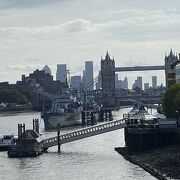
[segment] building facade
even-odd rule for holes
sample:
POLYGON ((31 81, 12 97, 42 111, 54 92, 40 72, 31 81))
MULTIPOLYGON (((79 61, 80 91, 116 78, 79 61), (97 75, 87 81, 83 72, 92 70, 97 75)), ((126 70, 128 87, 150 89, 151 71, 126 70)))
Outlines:
POLYGON ((180 63, 176 65, 176 83, 180 83, 180 63))
POLYGON ((81 86, 81 76, 72 76, 71 79, 71 89, 74 90, 80 90, 81 86))
POLYGON ((56 80, 57 81, 61 81, 59 82, 66 83, 67 81, 67 65, 65 64, 57 64, 56 80))
POLYGON ((143 77, 139 76, 137 78, 137 87, 139 87, 142 91, 142 78, 143 77))
POLYGON ((152 76, 152 88, 156 89, 157 87, 157 76, 152 76))
POLYGON ((47 75, 48 74, 51 75, 51 70, 49 66, 47 65, 46 64, 43 68, 43 69, 47 75))
POLYGON ((94 89, 93 74, 93 61, 85 61, 85 70, 83 74, 83 84, 84 90, 89 91, 93 91, 94 89))

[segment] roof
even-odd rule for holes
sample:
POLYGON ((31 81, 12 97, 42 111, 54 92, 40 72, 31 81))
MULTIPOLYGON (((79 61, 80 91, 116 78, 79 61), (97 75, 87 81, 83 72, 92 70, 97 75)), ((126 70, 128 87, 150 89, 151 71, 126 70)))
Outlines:
POLYGON ((156 119, 158 118, 151 115, 151 114, 147 112, 144 106, 141 106, 139 109, 139 110, 135 115, 130 118, 130 119, 145 120, 151 120, 156 119))
POLYGON ((163 114, 161 114, 157 112, 153 114, 153 116, 158 118, 159 119, 166 119, 166 116, 163 114))
POLYGON ((137 113, 139 110, 139 108, 137 104, 136 103, 133 107, 133 109, 128 113, 137 113))
POLYGON ((23 135, 25 135, 25 139, 36 139, 40 136, 33 130, 26 130, 23 135))

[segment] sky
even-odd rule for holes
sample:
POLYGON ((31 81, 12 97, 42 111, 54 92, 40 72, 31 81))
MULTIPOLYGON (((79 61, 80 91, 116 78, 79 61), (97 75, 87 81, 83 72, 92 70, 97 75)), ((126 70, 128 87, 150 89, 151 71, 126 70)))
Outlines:
MULTIPOLYGON (((112 57, 114 56, 116 67, 143 65, 164 65, 164 60, 165 52, 169 52, 171 48, 178 53, 180 52, 180 5, 179 0, 109 0, 22 0, 0 0, 0 81, 8 81, 13 83, 21 79, 22 74, 27 75, 37 68, 43 68, 46 64, 50 66, 55 77, 57 64, 66 63, 70 70, 72 76, 82 74, 85 60, 94 60, 94 71, 96 75, 100 68, 100 64, 101 56, 105 56, 107 49, 112 57)), ((133 72, 119 73, 119 78, 123 79, 126 75, 128 78, 131 85, 137 76, 143 76, 143 82, 150 82, 152 75, 158 75, 158 84, 165 83, 163 71, 153 71, 149 72, 133 72)))

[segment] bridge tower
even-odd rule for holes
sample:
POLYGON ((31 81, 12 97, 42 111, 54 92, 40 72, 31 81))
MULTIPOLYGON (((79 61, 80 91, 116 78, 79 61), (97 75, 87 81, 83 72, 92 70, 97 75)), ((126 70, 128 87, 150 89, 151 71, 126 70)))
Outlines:
POLYGON ((102 103, 103 107, 112 107, 116 105, 115 90, 115 63, 114 59, 115 58, 111 59, 109 54, 108 51, 104 59, 101 58, 101 73, 102 91, 102 103))
POLYGON ((175 84, 176 82, 176 68, 175 70, 176 64, 180 61, 180 57, 179 60, 177 55, 173 53, 172 49, 171 48, 169 55, 167 56, 166 54, 165 59, 165 71, 166 83, 166 87, 168 88, 175 84))

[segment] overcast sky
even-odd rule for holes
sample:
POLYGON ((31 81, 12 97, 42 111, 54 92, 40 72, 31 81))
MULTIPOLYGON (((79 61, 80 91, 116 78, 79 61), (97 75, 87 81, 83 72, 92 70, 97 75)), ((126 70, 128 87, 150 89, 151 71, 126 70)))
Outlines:
MULTIPOLYGON (((42 68, 47 63, 52 69, 54 75, 56 71, 56 65, 62 63, 67 63, 71 71, 71 75, 81 74, 84 67, 84 60, 93 60, 95 65, 94 69, 96 74, 99 69, 101 55, 105 56, 107 49, 111 55, 115 57, 116 66, 154 65, 163 65, 165 52, 169 52, 171 47, 176 53, 180 52, 180 5, 179 0, 109 0, 0 0, 0 60, 1 64, 0 69, 0 81, 7 81, 14 82, 20 79, 22 74, 28 74, 37 68, 42 68)), ((132 83, 137 75, 142 75, 145 82, 150 81, 152 75, 158 75, 158 83, 164 83, 164 72, 149 72, 139 73, 120 73, 119 78, 123 79, 126 75, 132 83)))

